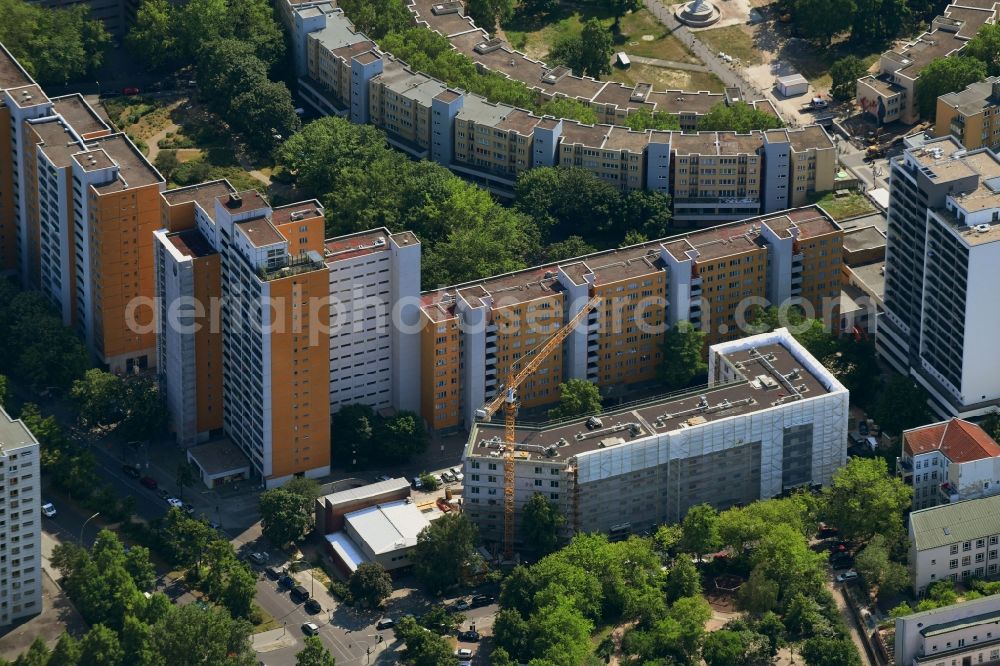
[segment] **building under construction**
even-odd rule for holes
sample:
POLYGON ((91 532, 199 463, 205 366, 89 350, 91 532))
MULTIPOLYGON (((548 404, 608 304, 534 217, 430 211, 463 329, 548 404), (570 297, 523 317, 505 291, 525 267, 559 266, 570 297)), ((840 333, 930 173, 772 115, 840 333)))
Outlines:
MULTIPOLYGON (((691 506, 707 502, 721 509, 777 495, 791 488, 829 484, 835 471, 847 461, 848 391, 783 328, 772 332, 710 346, 708 386, 601 414, 539 425, 517 423, 515 455, 515 530, 519 534, 521 508, 537 491, 556 504, 565 516, 567 533, 600 531, 619 536, 682 519, 691 506)), ((503 422, 475 424, 464 452, 464 508, 485 538, 499 541, 503 533, 503 422)))

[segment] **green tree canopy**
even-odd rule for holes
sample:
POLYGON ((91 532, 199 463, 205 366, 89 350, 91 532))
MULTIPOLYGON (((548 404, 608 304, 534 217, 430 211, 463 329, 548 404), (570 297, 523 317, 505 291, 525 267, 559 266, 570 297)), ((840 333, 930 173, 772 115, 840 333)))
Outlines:
POLYGON ((805 641, 802 647, 802 655, 808 666, 861 666, 862 662, 855 646, 849 638, 814 637, 805 641))
POLYGON ((879 595, 893 595, 902 591, 909 585, 909 573, 905 565, 895 561, 891 557, 891 545, 883 534, 875 534, 856 557, 855 568, 869 589, 879 595))
POLYGON ((348 581, 348 585, 353 599, 369 607, 377 607, 387 598, 391 595, 393 589, 392 578, 380 564, 372 562, 366 562, 359 565, 357 569, 352 573, 348 581))
POLYGON ((682 521, 683 538, 682 536, 681 546, 685 551, 693 553, 700 559, 704 554, 711 552, 720 546, 718 527, 718 511, 708 504, 701 504, 690 508, 682 521))
POLYGON ((597 414, 601 412, 601 398, 599 388, 594 384, 584 379, 570 379, 560 384, 559 389, 560 400, 557 406, 549 411, 550 418, 557 419, 569 418, 582 415, 597 414))
POLYGON ((790 5, 792 19, 797 32, 802 36, 812 40, 823 46, 828 46, 834 36, 847 30, 853 23, 856 10, 855 0, 791 0, 790 5))
POLYGON ((304 648, 296 654, 296 666, 335 666, 335 660, 317 636, 308 636, 304 638, 304 648))
POLYGON ((567 65, 578 75, 598 78, 602 75, 611 72, 611 57, 614 51, 614 39, 612 33, 597 18, 590 18, 584 25, 580 35, 568 35, 555 42, 549 54, 550 63, 567 65))
POLYGON ((431 592, 437 594, 459 582, 463 569, 476 557, 474 546, 477 531, 475 526, 462 514, 450 513, 432 522, 418 534, 417 542, 410 556, 416 575, 431 592))
POLYGON ((841 101, 853 99, 856 93, 856 81, 867 73, 867 69, 858 57, 849 55, 834 62, 830 67, 830 75, 832 80, 831 95, 834 99, 841 101))
POLYGON ((880 44, 892 39, 898 35, 904 26, 910 19, 907 0, 855 0, 855 11, 851 34, 851 39, 856 41, 880 44))
POLYGON ((912 490, 898 478, 889 476, 886 461, 882 458, 862 458, 854 457, 834 474, 833 482, 823 490, 824 505, 823 512, 827 521, 838 527, 841 533, 848 538, 868 540, 878 533, 893 542, 903 534, 903 513, 910 505, 912 490))
POLYGON ((972 39, 968 41, 962 51, 962 55, 973 58, 982 62, 986 65, 988 76, 1000 76, 1000 25, 988 23, 983 25, 972 39))
POLYGON ((757 109, 746 102, 735 102, 731 104, 720 102, 699 118, 697 125, 698 131, 733 131, 741 133, 746 133, 752 130, 762 130, 780 128, 785 125, 779 117, 757 109))
POLYGON ((470 16, 475 22, 477 26, 482 28, 489 32, 494 32, 498 22, 504 22, 514 13, 514 0, 469 0, 467 7, 470 16))
POLYGON ((403 653, 405 660, 414 666, 441 666, 452 662, 454 658, 450 645, 445 638, 420 626, 412 616, 405 616, 396 623, 394 630, 396 637, 405 642, 406 647, 403 653))
POLYGON ((955 55, 935 60, 922 69, 916 84, 915 99, 921 118, 934 121, 936 114, 937 97, 951 92, 960 91, 970 84, 986 77, 987 67, 985 63, 973 57, 955 55))
POLYGON ((662 345, 662 359, 659 369, 660 379, 669 390, 676 390, 688 387, 693 380, 705 374, 709 368, 705 359, 705 346, 706 334, 686 321, 681 321, 665 333, 662 345))
POLYGON ((658 130, 666 130, 681 131, 679 117, 673 114, 662 112, 655 112, 642 108, 628 116, 624 121, 624 125, 635 131, 644 131, 649 129, 658 130))
POLYGON ((544 555, 554 551, 560 542, 560 537, 565 518, 554 503, 550 502, 543 494, 535 492, 530 498, 523 511, 521 521, 521 529, 526 543, 530 545, 537 553, 544 555))
POLYGON ((296 542, 304 535, 310 524, 312 507, 305 502, 301 496, 284 488, 275 488, 266 491, 260 495, 259 503, 263 532, 265 536, 275 544, 283 545, 296 542))
POLYGON ((51 9, 20 0, 0 0, 0 40, 28 72, 42 84, 63 85, 72 80, 78 80, 100 67, 103 62, 104 53, 110 42, 110 37, 100 20, 90 18, 90 9, 82 4, 63 9, 51 9))
POLYGON ((928 405, 928 397, 926 391, 911 378, 896 374, 888 383, 875 404, 872 414, 885 432, 899 435, 905 430, 929 423, 935 419, 928 405))

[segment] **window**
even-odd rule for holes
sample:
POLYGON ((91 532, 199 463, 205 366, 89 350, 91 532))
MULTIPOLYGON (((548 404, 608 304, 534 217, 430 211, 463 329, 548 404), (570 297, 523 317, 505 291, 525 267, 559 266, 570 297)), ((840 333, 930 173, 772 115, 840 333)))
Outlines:
POLYGON ((949 569, 953 570, 958 568, 958 560, 956 559, 951 559, 949 563, 949 569))
POLYGON ((958 546, 957 544, 953 544, 950 548, 950 554, 954 555, 958 553, 958 546))

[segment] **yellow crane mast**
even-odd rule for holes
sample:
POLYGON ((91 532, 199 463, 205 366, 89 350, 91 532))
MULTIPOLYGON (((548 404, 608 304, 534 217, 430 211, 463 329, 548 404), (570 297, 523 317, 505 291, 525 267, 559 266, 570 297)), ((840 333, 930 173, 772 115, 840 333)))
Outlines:
POLYGON ((509 560, 513 557, 515 486, 515 462, 514 458, 516 433, 517 389, 539 366, 550 353, 565 340, 576 327, 601 301, 601 297, 595 295, 567 324, 559 329, 543 343, 522 357, 519 361, 529 358, 522 368, 515 373, 514 363, 510 368, 507 382, 493 399, 476 412, 477 420, 488 422, 503 404, 505 424, 503 460, 504 466, 504 557, 509 560))

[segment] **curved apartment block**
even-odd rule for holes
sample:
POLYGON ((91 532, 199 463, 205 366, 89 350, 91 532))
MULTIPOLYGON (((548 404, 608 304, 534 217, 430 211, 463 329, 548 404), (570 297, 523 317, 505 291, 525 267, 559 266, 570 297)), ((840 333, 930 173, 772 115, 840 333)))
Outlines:
POLYGON ((720 93, 671 91, 655 92, 645 83, 630 89, 618 83, 573 76, 566 68, 549 68, 488 37, 455 9, 455 3, 431 4, 418 0, 411 7, 419 23, 446 36, 457 50, 473 58, 479 66, 526 83, 542 99, 564 97, 582 101, 594 109, 603 123, 595 125, 535 114, 450 87, 382 51, 329 2, 297 2, 286 0, 283 11, 291 34, 300 95, 322 114, 343 116, 356 123, 370 123, 384 130, 393 146, 417 158, 431 159, 501 195, 511 195, 518 174, 533 167, 567 165, 582 168, 623 190, 643 189, 673 195, 674 218, 683 223, 724 222, 807 204, 813 194, 833 189, 836 160, 835 146, 821 126, 747 133, 709 132, 634 131, 616 124, 641 108, 678 115, 683 130, 693 131, 699 116, 718 104, 741 98, 738 89, 720 93))

